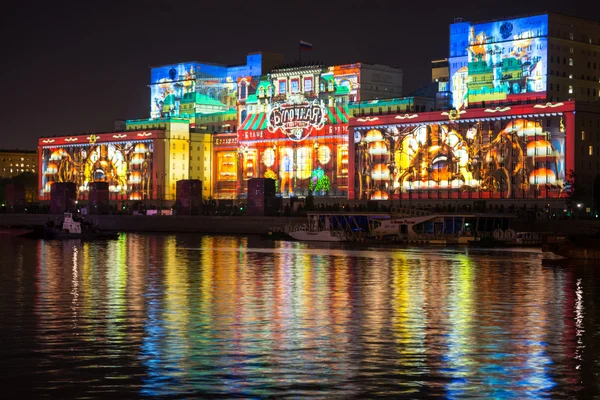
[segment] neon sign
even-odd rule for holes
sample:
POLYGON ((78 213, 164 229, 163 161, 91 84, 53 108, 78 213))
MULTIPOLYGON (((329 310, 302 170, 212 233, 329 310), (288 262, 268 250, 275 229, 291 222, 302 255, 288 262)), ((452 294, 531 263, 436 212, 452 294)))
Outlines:
POLYGON ((318 130, 322 128, 326 122, 326 109, 322 101, 316 100, 307 100, 301 95, 290 95, 286 101, 271 106, 267 113, 267 127, 271 133, 279 129, 290 139, 294 141, 301 141, 307 138, 314 129, 318 130))

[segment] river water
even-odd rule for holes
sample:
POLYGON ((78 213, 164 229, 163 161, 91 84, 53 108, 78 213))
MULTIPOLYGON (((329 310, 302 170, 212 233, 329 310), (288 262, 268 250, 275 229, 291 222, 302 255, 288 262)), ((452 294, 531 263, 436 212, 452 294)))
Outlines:
POLYGON ((256 237, 125 234, 119 240, 106 242, 52 241, 3 238, 0 243, 0 398, 142 398, 377 398, 592 398, 600 394, 600 274, 593 264, 541 265, 547 255, 534 250, 497 251, 462 248, 349 248, 293 242, 268 242, 256 237))

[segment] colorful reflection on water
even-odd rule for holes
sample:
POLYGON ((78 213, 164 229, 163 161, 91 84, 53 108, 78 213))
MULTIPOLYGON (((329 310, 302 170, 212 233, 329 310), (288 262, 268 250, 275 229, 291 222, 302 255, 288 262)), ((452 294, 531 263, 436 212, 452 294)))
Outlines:
POLYGON ((291 242, 270 242, 251 237, 128 234, 115 241, 93 243, 10 240, 0 243, 3 256, 0 271, 0 358, 0 380, 7 394, 31 394, 64 398, 120 396, 249 398, 264 397, 372 398, 379 397, 513 398, 592 397, 598 394, 599 282, 594 265, 542 266, 543 253, 476 251, 465 248, 356 249, 291 242))

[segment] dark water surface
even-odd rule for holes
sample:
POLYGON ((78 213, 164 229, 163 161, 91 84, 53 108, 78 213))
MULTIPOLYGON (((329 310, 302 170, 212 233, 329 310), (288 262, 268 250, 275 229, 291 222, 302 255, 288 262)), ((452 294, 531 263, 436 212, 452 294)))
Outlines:
POLYGON ((543 267, 544 254, 534 251, 485 251, 462 248, 346 249, 292 242, 270 242, 245 237, 127 234, 117 241, 81 243, 77 241, 54 242, 4 238, 0 242, 0 398, 105 398, 109 397, 246 398, 424 398, 594 398, 600 394, 600 273, 593 263, 543 267))

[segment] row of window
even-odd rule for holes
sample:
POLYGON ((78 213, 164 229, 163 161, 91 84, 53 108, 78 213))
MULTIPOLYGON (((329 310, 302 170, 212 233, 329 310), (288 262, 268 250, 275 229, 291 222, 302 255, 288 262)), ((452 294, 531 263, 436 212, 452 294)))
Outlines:
MULTIPOLYGON (((584 142, 589 135, 589 139, 592 139, 593 137, 591 133, 586 133, 586 131, 581 131, 581 140, 584 142)), ((600 132, 596 132, 596 141, 600 142, 600 132)), ((598 121, 598 125, 600 126, 600 118, 598 121)), ((590 121, 591 123, 591 120, 590 121)))
MULTIPOLYGON (((598 82, 597 77, 588 75, 586 80, 586 77, 584 74, 581 74, 580 77, 581 80, 585 80, 592 82, 598 82)), ((559 71, 549 70, 549 76, 555 76, 560 77, 561 75, 561 71, 559 71)), ((567 75, 565 71, 562 71, 562 77, 567 78, 567 75)), ((570 79, 574 79, 574 75, 572 74, 568 74, 568 78, 570 79)))
MULTIPOLYGON (((600 95, 600 91, 599 93, 596 88, 587 88, 587 95, 590 96, 595 96, 600 95)), ((567 90, 569 94, 574 94, 575 91, 573 85, 568 85, 567 90)), ((580 95, 586 95, 586 88, 580 88, 580 95)), ((554 88, 553 83, 549 83, 549 90, 553 92, 554 88)), ((556 83, 556 91, 560 91, 560 84, 556 83)))
MULTIPOLYGON (((562 32, 559 30, 551 29, 550 34, 552 36, 556 37, 560 37, 574 41, 575 41, 575 34, 572 32, 565 32, 567 31, 562 32)), ((600 44, 600 42, 597 37, 595 39, 591 37, 582 34, 578 36, 578 41, 590 44, 596 44, 596 45, 600 44)))
POLYGON ((25 168, 23 167, 30 168, 35 168, 35 164, 32 164, 30 167, 30 164, 26 164, 22 163, 19 165, 18 163, 16 164, 11 163, 10 162, 9 167, 17 167, 25 168))
MULTIPOLYGON (((596 57, 600 54, 598 52, 589 50, 581 49, 581 55, 591 57, 596 57)), ((567 46, 562 46, 562 51, 564 52, 568 52, 572 54, 575 54, 575 50, 573 47, 567 46)), ((557 51, 561 51, 561 46, 557 44, 557 45, 552 44, 551 43, 550 48, 552 50, 556 49, 557 51)))
MULTIPOLYGON (((567 59, 567 57, 563 57, 562 60, 563 65, 567 65, 567 61, 568 59, 568 64, 569 66, 573 66, 574 64, 573 58, 571 58, 571 57, 567 59)), ((561 57, 559 56, 556 57, 556 62, 560 64, 561 60, 561 57)), ((551 56, 550 59, 550 63, 554 62, 554 56, 551 56)))
MULTIPOLYGON (((2 158, 2 161, 8 161, 10 162, 14 160, 11 158, 2 158)), ((21 157, 20 160, 21 161, 25 161, 25 158, 21 157)), ((30 161, 35 162, 35 160, 31 159, 30 160, 30 161)), ((15 158, 15 161, 19 161, 18 157, 16 160, 15 158)))
MULTIPOLYGON (((26 172, 30 172, 30 169, 28 168, 20 168, 22 169, 17 168, 13 169, 14 168, 10 168, 9 171, 11 173, 19 172, 21 173, 26 172)), ((7 168, 3 168, 3 172, 7 172, 7 168)), ((31 172, 35 172, 35 170, 33 169, 31 169, 31 172)))

